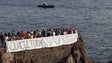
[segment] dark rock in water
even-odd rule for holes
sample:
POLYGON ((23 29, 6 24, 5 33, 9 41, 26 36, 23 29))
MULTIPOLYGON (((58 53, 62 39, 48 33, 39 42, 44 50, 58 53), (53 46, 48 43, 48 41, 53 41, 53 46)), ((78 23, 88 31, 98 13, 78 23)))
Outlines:
POLYGON ((0 63, 94 63, 90 60, 89 60, 85 52, 84 47, 84 43, 81 37, 79 35, 78 40, 78 41, 72 44, 68 45, 64 45, 57 47, 47 48, 37 49, 25 51, 12 53, 8 53, 3 50, 0 50, 1 51, 3 52, 0 52, 1 56, 1 58, 0 56, 1 61, 0 63))
POLYGON ((112 63, 112 60, 111 60, 106 63, 112 63))

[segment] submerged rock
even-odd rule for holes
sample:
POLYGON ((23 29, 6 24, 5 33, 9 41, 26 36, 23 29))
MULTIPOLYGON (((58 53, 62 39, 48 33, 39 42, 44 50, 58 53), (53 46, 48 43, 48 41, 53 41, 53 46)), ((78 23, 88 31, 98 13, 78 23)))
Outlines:
POLYGON ((112 60, 111 60, 106 63, 112 63, 112 60))

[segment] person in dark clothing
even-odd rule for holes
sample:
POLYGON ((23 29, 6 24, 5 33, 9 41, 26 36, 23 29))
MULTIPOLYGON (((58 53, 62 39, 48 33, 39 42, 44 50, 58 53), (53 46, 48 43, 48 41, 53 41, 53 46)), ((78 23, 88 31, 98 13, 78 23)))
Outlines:
POLYGON ((57 27, 55 31, 56 35, 59 35, 59 29, 57 27))
POLYGON ((15 31, 12 31, 12 35, 16 35, 15 31))
POLYGON ((56 28, 53 29, 55 33, 55 35, 59 35, 57 33, 57 29, 56 28))
POLYGON ((20 40, 20 39, 21 34, 20 31, 17 32, 18 40, 20 40))
POLYGON ((61 28, 57 28, 56 31, 56 35, 61 35, 62 33, 62 32, 61 28))
POLYGON ((2 46, 4 42, 5 41, 3 33, 1 31, 0 36, 0 40, 2 46))
POLYGON ((68 30, 68 34, 72 34, 72 28, 69 28, 68 30))
POLYGON ((50 36, 49 29, 47 29, 47 37, 50 36))
POLYGON ((34 38, 36 38, 36 31, 33 31, 34 38))
POLYGON ((11 41, 12 39, 11 35, 8 31, 8 35, 7 36, 9 37, 8 41, 11 41))
POLYGON ((42 33, 42 37, 45 37, 45 30, 43 28, 42 33))
POLYGON ((49 33, 51 37, 53 34, 52 33, 52 29, 49 29, 49 33))

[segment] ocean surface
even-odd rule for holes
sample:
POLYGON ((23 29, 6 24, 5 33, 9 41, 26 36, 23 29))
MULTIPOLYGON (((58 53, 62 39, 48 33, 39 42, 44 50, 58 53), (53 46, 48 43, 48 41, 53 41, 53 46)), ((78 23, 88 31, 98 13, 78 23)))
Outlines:
POLYGON ((39 29, 55 28, 58 27, 76 27, 79 33, 82 37, 84 39, 86 52, 90 59, 94 60, 95 62, 96 63, 104 63, 112 59, 112 0, 0 0, 0 32, 11 32, 14 30, 15 32, 20 31, 27 31, 39 29), (52 4, 56 6, 55 8, 45 8, 47 9, 39 8, 37 6, 38 4, 42 4, 43 2, 47 2, 48 4, 52 4))

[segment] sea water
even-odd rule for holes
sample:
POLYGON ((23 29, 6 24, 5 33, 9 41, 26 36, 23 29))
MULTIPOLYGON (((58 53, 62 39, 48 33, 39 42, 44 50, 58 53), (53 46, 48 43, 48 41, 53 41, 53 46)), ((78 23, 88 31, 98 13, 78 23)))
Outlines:
POLYGON ((90 59, 94 60, 95 62, 96 63, 103 63, 107 61, 112 59, 112 0, 0 0, 0 32, 9 32, 16 31, 14 32, 21 31, 26 31, 35 30, 40 29, 38 30, 50 28, 65 27, 76 27, 79 33, 82 37, 84 40, 86 52, 90 59), (42 8, 38 8, 37 5, 42 4, 44 3, 42 2, 46 2, 49 4, 55 5, 55 8, 45 8, 47 9, 42 8))

